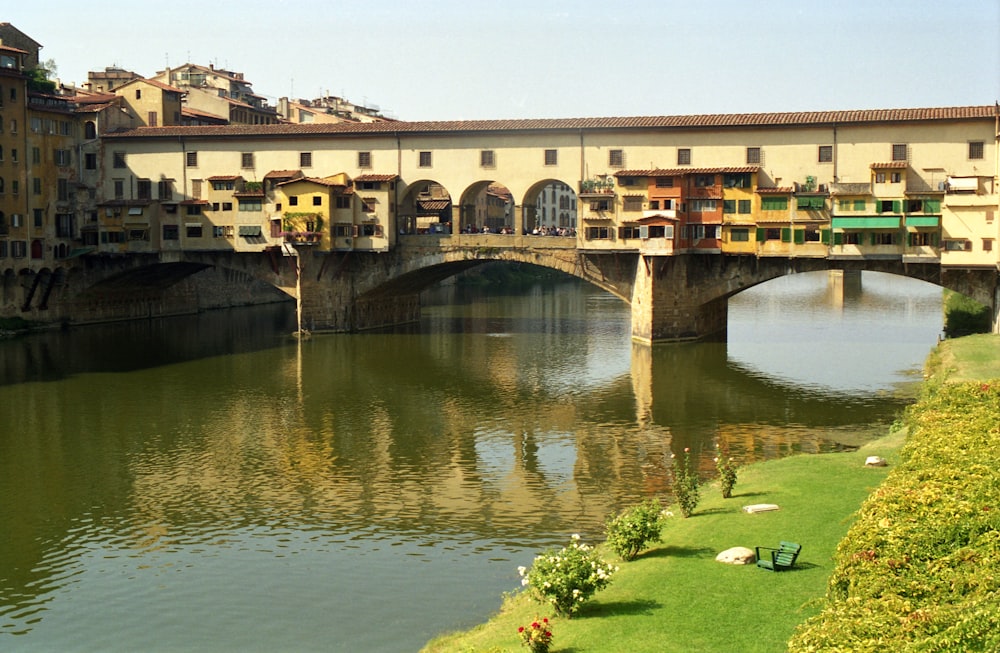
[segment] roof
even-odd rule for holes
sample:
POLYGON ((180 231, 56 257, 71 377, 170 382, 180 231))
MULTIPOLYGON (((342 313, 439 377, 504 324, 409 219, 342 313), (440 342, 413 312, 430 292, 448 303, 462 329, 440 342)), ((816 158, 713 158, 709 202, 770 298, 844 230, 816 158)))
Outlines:
POLYGON ((667 116, 583 118, 404 122, 322 123, 172 127, 142 127, 109 135, 116 138, 199 137, 217 137, 335 135, 459 132, 497 132, 555 130, 688 130, 734 128, 757 128, 887 123, 994 119, 999 112, 995 105, 957 107, 773 113, 717 114, 667 116))
POLYGON ((417 200, 418 207, 424 210, 439 211, 447 208, 449 204, 449 200, 417 200))
POLYGON ((302 177, 303 173, 299 170, 277 170, 268 172, 264 175, 264 179, 286 179, 298 177, 302 177))
POLYGON ((906 161, 891 161, 893 162, 877 163, 872 163, 870 167, 873 169, 904 169, 909 167, 909 163, 906 161))
POLYGON ((144 83, 154 87, 169 92, 180 94, 186 93, 183 89, 171 86, 158 81, 139 77, 140 78, 134 78, 118 86, 113 90, 117 91, 123 88, 136 83, 144 83))
POLYGON ((794 187, 757 187, 756 192, 763 195, 767 194, 772 195, 786 195, 794 192, 794 187))
POLYGON ((243 178, 239 175, 230 175, 228 176, 212 176, 208 177, 208 181, 235 181, 243 178))
POLYGON ((394 174, 365 174, 354 178, 354 182, 385 182, 397 180, 398 175, 394 174))
POLYGON ((698 168, 651 169, 643 170, 623 170, 615 173, 615 177, 654 177, 677 176, 696 174, 733 174, 754 173, 759 172, 760 166, 753 166, 698 168))
POLYGON ((342 183, 332 181, 327 179, 312 177, 301 177, 299 178, 295 178, 280 182, 277 185, 281 186, 294 183, 307 182, 329 187, 339 187, 343 188, 347 186, 342 183))

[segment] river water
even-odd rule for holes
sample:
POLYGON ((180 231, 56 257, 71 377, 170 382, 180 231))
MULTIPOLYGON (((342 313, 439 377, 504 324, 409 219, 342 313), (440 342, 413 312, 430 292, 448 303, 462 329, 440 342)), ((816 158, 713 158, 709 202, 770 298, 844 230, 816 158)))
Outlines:
POLYGON ((730 301, 728 342, 641 347, 630 343, 628 307, 609 295, 573 280, 508 294, 450 286, 431 292, 421 325, 388 333, 319 336, 300 343, 288 338, 295 320, 287 304, 157 321, 105 325, 0 341, 0 651, 415 651, 436 634, 481 623, 518 584, 516 569, 546 546, 566 543, 571 532, 597 543, 605 515, 650 496, 667 496, 671 453, 691 447, 705 476, 711 476, 713 446, 723 442, 740 462, 856 446, 883 432, 899 411, 941 329, 941 290, 910 280, 865 272, 861 284, 836 293, 822 273, 786 277, 745 292, 730 301))

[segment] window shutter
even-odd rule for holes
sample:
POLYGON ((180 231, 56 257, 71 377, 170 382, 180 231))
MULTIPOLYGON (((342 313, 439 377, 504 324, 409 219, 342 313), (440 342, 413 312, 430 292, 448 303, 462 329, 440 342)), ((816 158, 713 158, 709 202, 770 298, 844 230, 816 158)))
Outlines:
POLYGON ((893 200, 892 204, 893 208, 893 213, 897 213, 897 214, 902 212, 902 202, 899 200, 893 200))
POLYGON ((941 201, 936 199, 929 199, 924 201, 924 205, 923 207, 925 213, 939 213, 941 209, 940 210, 941 201))
POLYGON ((781 242, 786 243, 791 242, 791 229, 787 227, 783 227, 781 230, 781 242))
POLYGON ((831 240, 830 235, 831 233, 829 229, 821 229, 820 234, 821 244, 829 245, 831 240))
POLYGON ((838 246, 843 244, 843 233, 834 233, 834 245, 838 246))
POLYGON ((757 227, 756 232, 756 242, 764 242, 766 238, 766 229, 757 227))
POLYGON ((797 244, 805 244, 805 229, 795 229, 794 232, 794 242, 797 244))

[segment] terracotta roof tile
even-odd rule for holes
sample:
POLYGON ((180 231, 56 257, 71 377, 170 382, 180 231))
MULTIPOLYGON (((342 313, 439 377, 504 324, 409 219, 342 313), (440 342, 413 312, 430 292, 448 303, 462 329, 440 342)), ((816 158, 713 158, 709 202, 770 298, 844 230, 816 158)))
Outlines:
POLYGON ((230 176, 212 176, 208 177, 208 181, 234 181, 242 178, 242 176, 236 175, 230 176))
POLYGON ((394 174, 365 174, 354 178, 354 182, 385 182, 397 180, 398 175, 394 174))
POLYGON ((300 177, 304 176, 301 170, 274 170, 276 171, 271 171, 265 174, 264 179, 287 179, 300 177))
POLYGON ((200 137, 291 136, 333 135, 460 132, 501 132, 551 130, 656 130, 745 129, 788 126, 840 125, 874 123, 891 123, 938 120, 945 121, 994 119, 998 109, 993 105, 938 108, 889 109, 774 113, 720 114, 665 116, 541 119, 401 122, 272 124, 263 125, 192 126, 142 127, 108 135, 113 138, 200 137))
POLYGON ((877 163, 872 163, 870 167, 873 169, 906 169, 910 164, 906 161, 891 161, 893 162, 877 163))
POLYGON ((794 192, 794 187, 758 187, 756 191, 758 194, 762 194, 781 195, 790 194, 794 192))

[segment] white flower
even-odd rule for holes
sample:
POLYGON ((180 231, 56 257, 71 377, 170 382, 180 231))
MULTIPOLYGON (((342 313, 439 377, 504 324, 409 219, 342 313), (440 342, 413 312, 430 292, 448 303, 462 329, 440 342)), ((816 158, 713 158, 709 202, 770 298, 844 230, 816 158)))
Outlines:
POLYGON ((529 584, 529 579, 525 577, 526 578, 522 578, 521 583, 522 586, 528 586, 529 584))
POLYGON ((526 567, 520 565, 517 569, 520 576, 525 576, 526 571, 526 567))
POLYGON ((580 540, 580 535, 578 534, 572 534, 571 536, 571 540, 576 541, 580 540))

